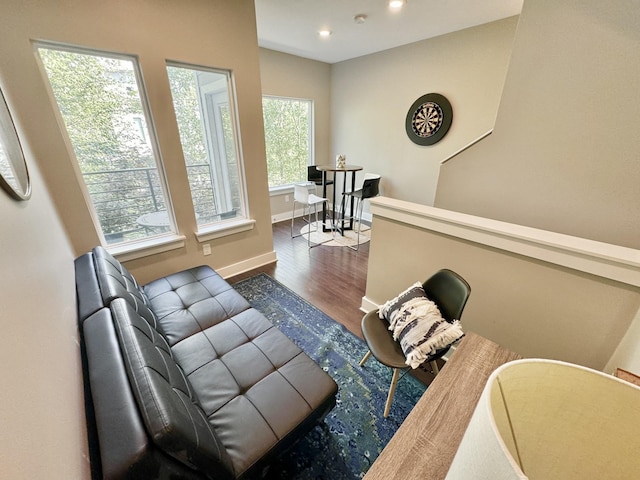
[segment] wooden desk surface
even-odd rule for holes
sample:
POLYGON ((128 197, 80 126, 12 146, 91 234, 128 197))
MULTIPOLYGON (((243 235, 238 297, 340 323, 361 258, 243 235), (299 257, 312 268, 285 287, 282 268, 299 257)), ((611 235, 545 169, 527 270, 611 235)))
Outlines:
POLYGON ((445 478, 486 382, 491 373, 502 364, 522 357, 476 334, 467 333, 448 362, 437 376, 364 477, 365 480, 397 480, 404 479, 441 480, 445 478))

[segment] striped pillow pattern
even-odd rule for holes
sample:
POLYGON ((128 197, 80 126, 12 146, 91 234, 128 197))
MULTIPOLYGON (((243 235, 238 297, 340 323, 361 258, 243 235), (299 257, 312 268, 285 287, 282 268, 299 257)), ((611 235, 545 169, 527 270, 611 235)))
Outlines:
POLYGON ((396 297, 388 301, 379 308, 379 317, 389 322, 389 330, 393 332, 394 340, 399 341, 406 358, 406 364, 414 369, 423 363, 438 350, 447 347, 462 337, 464 333, 458 319, 451 323, 447 322, 441 315, 435 303, 428 299, 421 284, 416 282, 396 297))

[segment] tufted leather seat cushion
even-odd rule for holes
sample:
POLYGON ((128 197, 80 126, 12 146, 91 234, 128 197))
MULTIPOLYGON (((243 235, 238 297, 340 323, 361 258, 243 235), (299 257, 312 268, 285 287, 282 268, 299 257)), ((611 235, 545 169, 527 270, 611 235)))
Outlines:
POLYGON ((188 337, 209 327, 234 316, 250 308, 248 302, 240 295, 216 272, 208 266, 200 266, 169 275, 154 281, 141 288, 145 298, 156 317, 159 326, 171 346, 188 337))
POLYGON ((236 474, 240 475, 281 442, 315 411, 326 411, 332 404, 337 388, 334 382, 312 360, 256 310, 210 267, 198 267, 162 278, 145 286, 144 291, 157 318, 157 322, 168 340, 175 359, 179 363, 193 388, 206 415, 232 460, 236 474))

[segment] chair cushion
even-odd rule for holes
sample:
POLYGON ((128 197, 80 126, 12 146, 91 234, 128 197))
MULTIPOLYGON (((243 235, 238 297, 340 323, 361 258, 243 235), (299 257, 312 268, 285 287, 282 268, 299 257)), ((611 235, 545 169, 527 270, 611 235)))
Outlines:
POLYGON ((454 320, 450 323, 443 318, 436 304, 428 298, 421 284, 416 282, 396 297, 386 302, 379 310, 379 317, 389 322, 389 330, 393 332, 393 339, 399 342, 406 358, 406 364, 415 369, 434 355, 437 351, 447 347, 462 337, 464 333, 458 320, 454 320))
POLYGON ((372 310, 363 317, 361 323, 362 332, 371 353, 378 361, 387 366, 393 368, 406 368, 406 359, 399 343, 393 340, 393 334, 388 328, 388 322, 384 319, 379 319, 378 310, 372 310))

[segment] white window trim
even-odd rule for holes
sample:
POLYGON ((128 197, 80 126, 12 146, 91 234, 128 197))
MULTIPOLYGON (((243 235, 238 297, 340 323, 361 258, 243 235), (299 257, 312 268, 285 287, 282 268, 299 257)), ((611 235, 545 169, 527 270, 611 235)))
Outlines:
POLYGON ((123 262, 154 255, 182 248, 185 246, 186 238, 184 235, 169 234, 165 235, 161 235, 135 242, 130 242, 114 245, 108 245, 104 247, 120 261, 123 262))
POLYGON ((233 235, 254 229, 256 222, 254 219, 237 219, 214 224, 209 224, 204 228, 198 230, 195 234, 196 238, 200 243, 227 236, 233 235))
MULTIPOLYGON (((240 124, 235 80, 235 76, 232 70, 223 69, 184 62, 171 60, 166 60, 165 66, 165 70, 169 67, 181 68, 226 75, 227 90, 229 98, 229 106, 234 139, 234 146, 236 150, 236 164, 238 169, 239 183, 239 196, 241 200, 241 210, 242 216, 231 222, 214 222, 198 225, 198 230, 195 234, 200 242, 207 240, 199 240, 200 236, 206 236, 212 232, 227 231, 231 223, 255 223, 255 221, 249 218, 249 203, 247 194, 245 162, 242 145, 240 124)), ((225 235, 219 235, 211 238, 217 238, 225 235)))

